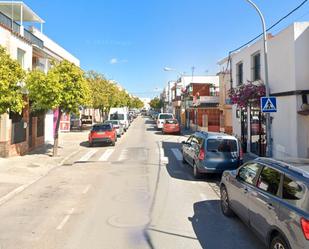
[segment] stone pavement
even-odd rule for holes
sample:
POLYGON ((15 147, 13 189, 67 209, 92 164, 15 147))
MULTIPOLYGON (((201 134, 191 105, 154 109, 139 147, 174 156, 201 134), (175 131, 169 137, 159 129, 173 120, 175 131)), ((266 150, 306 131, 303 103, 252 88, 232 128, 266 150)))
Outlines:
POLYGON ((45 145, 33 151, 26 155, 7 158, 0 158, 0 205, 38 180, 49 173, 53 169, 58 166, 62 165, 65 160, 81 150, 86 144, 88 132, 72 132, 68 133, 64 133, 60 134, 59 148, 57 157, 52 157, 52 145, 45 145))

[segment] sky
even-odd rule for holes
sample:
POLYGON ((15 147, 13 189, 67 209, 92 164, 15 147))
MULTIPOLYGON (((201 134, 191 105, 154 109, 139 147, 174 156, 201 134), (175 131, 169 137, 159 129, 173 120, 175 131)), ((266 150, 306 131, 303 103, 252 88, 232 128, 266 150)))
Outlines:
MULTIPOLYGON (((195 67, 194 75, 212 75, 218 72, 217 62, 228 55, 228 52, 240 46, 262 31, 259 17, 253 8, 244 0, 91 0, 55 0, 51 1, 33 0, 25 0, 24 2, 46 21, 43 32, 78 58, 84 70, 95 70, 103 74, 109 79, 116 80, 131 93, 140 97, 155 97, 168 81, 177 79, 177 72, 167 72, 162 69, 165 67, 171 67, 178 71, 191 75, 191 67, 195 67)), ((265 16, 267 26, 269 26, 300 4, 304 0, 254 0, 265 16)), ((304 6, 275 28, 272 33, 277 33, 295 21, 309 21, 309 0, 304 6)))

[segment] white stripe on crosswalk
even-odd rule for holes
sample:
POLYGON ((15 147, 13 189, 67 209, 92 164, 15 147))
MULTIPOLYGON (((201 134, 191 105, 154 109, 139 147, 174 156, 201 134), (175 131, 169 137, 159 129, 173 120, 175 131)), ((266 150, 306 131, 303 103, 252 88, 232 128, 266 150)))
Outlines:
POLYGON ((108 161, 109 157, 111 156, 114 151, 114 149, 107 149, 101 156, 99 159, 99 161, 108 161))
POLYGON ((96 148, 95 150, 91 150, 89 151, 83 156, 77 161, 79 162, 84 162, 89 160, 98 150, 96 148))
POLYGON ((182 159, 182 153, 178 150, 180 149, 174 148, 171 149, 174 155, 178 161, 181 161, 182 159))
POLYGON ((123 149, 120 154, 119 159, 118 157, 118 161, 122 161, 127 159, 128 157, 128 150, 127 149, 123 149))

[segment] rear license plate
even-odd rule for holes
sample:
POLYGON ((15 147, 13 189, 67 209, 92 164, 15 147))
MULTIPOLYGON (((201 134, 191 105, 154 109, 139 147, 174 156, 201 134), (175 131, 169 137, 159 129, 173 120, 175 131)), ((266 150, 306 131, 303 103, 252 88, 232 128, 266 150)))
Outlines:
POLYGON ((106 133, 104 132, 99 132, 96 134, 100 135, 104 135, 106 133))

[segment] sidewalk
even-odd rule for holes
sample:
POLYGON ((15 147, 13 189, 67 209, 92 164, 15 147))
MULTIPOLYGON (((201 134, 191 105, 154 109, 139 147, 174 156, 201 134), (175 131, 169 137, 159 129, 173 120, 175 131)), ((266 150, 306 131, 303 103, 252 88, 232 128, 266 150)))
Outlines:
POLYGON ((52 145, 45 145, 35 150, 24 156, 19 156, 8 158, 0 158, 0 206, 9 199, 46 175, 54 168, 63 164, 66 159, 77 153, 83 148, 80 143, 87 141, 87 132, 71 132, 69 133, 64 133, 60 134, 58 157, 52 157, 52 145))

